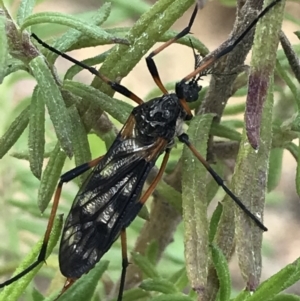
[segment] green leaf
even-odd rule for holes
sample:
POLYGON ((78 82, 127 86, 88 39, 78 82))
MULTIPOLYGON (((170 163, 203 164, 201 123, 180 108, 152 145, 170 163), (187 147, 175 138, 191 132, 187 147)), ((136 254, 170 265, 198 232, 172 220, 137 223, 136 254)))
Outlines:
POLYGON ((248 299, 252 294, 253 293, 247 290, 243 290, 241 293, 236 296, 237 297, 232 300, 235 301, 246 301, 246 300, 248 301, 248 299))
POLYGON ((297 160, 299 151, 299 147, 295 144, 292 142, 288 143, 287 143, 285 147, 291 154, 294 158, 296 160, 297 160))
MULTIPOLYGON (((187 274, 193 289, 200 290, 205 287, 207 279, 208 251, 208 230, 207 209, 206 178, 207 171, 201 163, 195 157, 188 147, 184 147, 183 156, 182 189, 182 196, 183 218, 185 230, 185 256, 187 268, 187 274)), ((188 133, 191 142, 201 155, 205 158, 206 154, 207 143, 211 125, 213 118, 213 114, 206 114, 208 115, 196 116, 191 121, 189 126, 188 133)))
POLYGON ((31 101, 30 110, 29 126, 28 147, 28 157, 30 165, 30 168, 34 176, 39 179, 41 178, 43 163, 45 144, 45 107, 44 102, 42 97, 40 97, 40 92, 38 86, 36 86, 33 92, 31 101))
POLYGON ((29 106, 24 109, 12 123, 8 129, 0 139, 0 160, 15 143, 19 138, 27 126, 29 122, 29 114, 30 108, 29 106))
POLYGON ((231 128, 232 127, 225 126, 222 124, 213 123, 211 127, 211 133, 212 135, 224 138, 226 138, 233 141, 240 141, 241 139, 241 134, 237 131, 231 128))
MULTIPOLYGON (((33 216, 36 216, 37 218, 41 218, 41 213, 35 203, 28 203, 23 201, 25 200, 12 199, 8 202, 13 206, 22 210, 25 212, 29 213, 33 216)), ((44 213, 43 218, 45 218, 49 217, 49 215, 44 213)))
MULTIPOLYGON (((42 262, 35 268, 30 272, 15 282, 5 287, 3 291, 1 291, 0 296, 0 301, 5 301, 9 300, 12 301, 19 300, 19 298, 23 293, 25 289, 32 280, 44 263, 42 262)), ((63 221, 62 216, 59 216, 54 220, 54 224, 51 232, 49 241, 47 246, 46 259, 48 258, 56 244, 59 238, 62 227, 63 221)), ((27 256, 16 270, 13 275, 16 275, 23 271, 27 268, 34 262, 35 262, 40 252, 43 242, 42 238, 35 246, 27 256)))
POLYGON ((66 158, 66 154, 60 149, 60 145, 58 142, 51 154, 50 158, 46 167, 43 173, 38 193, 38 206, 42 213, 46 209, 51 199, 57 185, 58 181, 60 177, 64 162, 66 158))
POLYGON ((162 198, 164 198, 169 201, 167 202, 180 213, 182 213, 182 197, 181 193, 168 184, 163 180, 161 180, 158 185, 156 189, 156 190, 162 198))
MULTIPOLYGON (((3 78, 9 75, 18 71, 22 70, 27 72, 27 67, 24 63, 17 59, 13 58, 12 58, 8 56, 6 60, 6 62, 5 74, 4 72, 2 79, 0 76, 0 82, 2 82, 3 78)), ((5 57, 5 53, 3 53, 3 58, 5 57)), ((3 67, 5 66, 5 65, 0 65, 3 67)), ((3 50, 2 47, 0 51, 3 50)))
MULTIPOLYGON (((12 152, 11 151, 10 156, 14 157, 18 159, 27 160, 28 162, 29 158, 29 152, 28 148, 25 149, 18 152, 12 152)), ((54 142, 46 143, 45 146, 44 158, 49 158, 53 149, 55 146, 55 142, 53 141, 54 142)))
POLYGON ((17 24, 20 26, 22 26, 22 24, 26 18, 32 14, 34 6, 35 6, 36 1, 34 0, 22 0, 18 9, 17 16, 17 24))
MULTIPOLYGON (((128 290, 123 293, 122 301, 133 301, 137 300, 138 301, 143 300, 143 298, 149 297, 149 293, 139 288, 135 288, 128 290)), ((115 298, 110 301, 117 301, 117 298, 115 298)))
POLYGON ((156 264, 158 256, 158 248, 159 246, 157 241, 152 241, 147 247, 146 251, 146 255, 149 261, 154 265, 156 264))
MULTIPOLYGON (((83 60, 82 63, 88 66, 92 66, 97 65, 103 63, 103 62, 111 51, 112 50, 108 50, 101 54, 94 57, 83 60)), ((78 74, 79 72, 83 70, 83 68, 82 67, 75 64, 69 68, 66 73, 64 77, 64 80, 72 80, 74 76, 78 74)), ((56 48, 59 49, 61 48, 56 48)))
POLYGON ((129 2, 128 2, 121 0, 115 0, 113 4, 117 4, 117 10, 119 10, 119 14, 128 18, 130 16, 132 16, 132 14, 137 14, 139 15, 149 10, 150 6, 150 4, 142 0, 132 0, 129 2))
POLYGON ((280 294, 276 296, 272 299, 269 301, 298 301, 300 300, 300 296, 296 295, 288 294, 280 294))
POLYGON ((152 278, 159 278, 159 275, 155 267, 146 256, 144 256, 138 253, 132 253, 132 257, 133 261, 141 270, 147 277, 152 278))
POLYGON ((147 291, 151 291, 160 292, 164 294, 169 294, 176 293, 177 291, 177 290, 173 283, 167 280, 163 279, 159 278, 161 279, 147 279, 142 282, 139 287, 147 291))
POLYGON ((188 286, 189 282, 187 277, 186 268, 184 267, 178 271, 173 274, 169 279, 172 283, 174 283, 177 288, 178 291, 182 291, 188 286))
MULTIPOLYGON (((273 84, 271 76, 271 80, 267 95, 268 96, 264 103, 262 113, 262 122, 260 126, 259 150, 254 150, 246 136, 247 129, 244 129, 234 174, 232 181, 232 187, 233 191, 250 211, 260 220, 264 209, 265 195, 267 187, 267 174, 269 163, 269 159, 272 143, 272 123, 273 101, 273 95, 272 90, 273 84)), ((243 211, 234 206, 236 215, 236 250, 241 271, 242 276, 250 291, 255 290, 259 283, 262 265, 261 256, 262 231, 257 224, 250 220, 243 211)), ((253 74, 253 79, 255 82, 255 75, 253 74)))
POLYGON ((6 75, 7 68, 9 55, 9 48, 7 39, 6 26, 6 18, 3 16, 1 16, 0 19, 0 46, 1 44, 0 51, 0 82, 1 84, 3 80, 6 75))
POLYGON ((282 167, 283 153, 284 149, 282 148, 273 148, 271 151, 269 160, 269 164, 268 181, 267 186, 268 192, 269 192, 275 189, 279 183, 279 182, 281 178, 282 167))
POLYGON ((230 274, 227 261, 226 258, 220 249, 214 244, 211 245, 212 258, 214 265, 216 269, 220 285, 219 292, 219 300, 222 301, 226 301, 230 300, 231 290, 231 281, 230 274))
POLYGON ((104 260, 97 263, 97 264, 94 268, 90 270, 87 274, 83 276, 72 285, 59 299, 61 301, 84 301, 91 300, 91 299, 98 284, 104 272, 108 269, 109 262, 104 260))
POLYGON ((209 242, 212 243, 214 239, 217 232, 218 227, 219 223, 223 210, 223 205, 220 203, 219 202, 215 210, 214 211, 210 221, 209 234, 209 242))
POLYGON ((236 7, 236 1, 232 0, 220 0, 221 5, 223 5, 229 7, 236 7))
MULTIPOLYGON (((190 6, 194 4, 193 0, 182 1, 180 0, 168 0, 164 1, 157 1, 134 25, 127 34, 131 47, 121 45, 117 47, 114 47, 111 53, 101 67, 102 74, 114 80, 117 76, 124 77, 134 67, 141 58, 159 39, 162 34, 169 29, 169 28, 190 6)), ((111 95, 112 93, 111 89, 99 79, 95 79, 92 84, 96 88, 100 88, 104 92, 111 95)))
MULTIPOLYGON (((243 128, 244 124, 244 122, 243 120, 235 119, 229 119, 231 120, 226 120, 222 121, 221 126, 225 128, 227 127, 229 129, 233 130, 241 128, 243 128)), ((236 133, 232 132, 233 136, 232 136, 235 140, 238 136, 236 131, 236 133)))
MULTIPOLYGON (((300 147, 298 147, 297 160, 296 178, 296 189, 299 196, 300 194, 300 147)), ((300 140, 300 134, 298 140, 299 142, 300 140)))
MULTIPOLYGON (((91 161, 91 154, 88 140, 86 130, 84 126, 81 121, 81 119, 75 105, 72 106, 68 108, 68 109, 70 116, 71 121, 72 137, 72 143, 74 151, 75 161, 76 166, 78 166, 84 163, 91 161)), ((81 181, 82 184, 88 175, 87 173, 82 174, 84 175, 80 175, 81 181)))
POLYGON ((32 295, 32 297, 33 301, 44 301, 44 297, 37 289, 33 288, 32 295))
POLYGON ((277 273, 259 285, 257 289, 253 294, 253 295, 248 298, 247 301, 265 301, 272 300, 272 298, 278 294, 294 284, 300 280, 300 257, 297 260, 290 264, 286 266, 281 270, 277 273))
POLYGON ((147 206, 142 206, 142 207, 138 214, 139 217, 145 220, 149 220, 150 214, 148 210, 147 206))
MULTIPOLYGON (((260 136, 260 129, 265 126, 263 122, 268 123, 270 126, 272 123, 272 117, 269 112, 268 116, 264 115, 265 119, 262 118, 267 109, 263 108, 269 106, 271 101, 266 106, 267 98, 270 98, 271 88, 273 91, 273 84, 272 80, 274 75, 274 70, 276 58, 276 51, 278 46, 279 34, 282 25, 284 5, 284 0, 272 8, 272 13, 267 13, 258 23, 255 30, 255 35, 253 45, 253 52, 251 60, 251 68, 249 76, 248 85, 249 85, 246 103, 245 120, 245 128, 248 141, 253 148, 257 150, 260 146, 260 143, 264 143, 265 138, 260 136)), ((267 140, 271 140, 271 130, 269 130, 267 140)), ((257 278, 254 281, 254 290, 257 283, 257 278)), ((266 182, 266 179, 261 179, 260 182, 266 182)), ((265 5, 270 4, 272 1, 268 1, 265 5)), ((253 284, 249 284, 252 288, 253 288, 253 284)))
MULTIPOLYGON (((224 110, 224 115, 235 115, 243 113, 245 110, 245 103, 239 103, 241 104, 227 105, 224 110)), ((245 95, 247 94, 243 95, 241 96, 247 96, 245 95)))
MULTIPOLYGON (((60 37, 53 43, 52 47, 58 49, 62 52, 66 52, 70 50, 74 44, 78 44, 78 42, 81 38, 86 36, 85 34, 75 29, 70 29, 60 37)), ((92 25, 95 27, 99 27, 108 17, 110 13, 111 9, 111 3, 108 2, 103 4, 97 12, 91 18, 90 25, 92 25)), ((58 55, 55 53, 48 51, 47 57, 49 61, 49 62, 54 63, 54 62, 58 55)), ((84 48, 83 44, 80 48, 84 48)))
MULTIPOLYGON (((298 85, 294 82, 292 77, 289 72, 285 69, 283 67, 280 61, 277 60, 276 63, 276 71, 278 74, 286 84, 290 90, 294 98, 295 103, 297 106, 299 112, 300 110, 300 95, 298 87, 298 85)), ((299 131, 299 127, 298 129, 296 126, 295 130, 299 131)), ((300 126, 297 124, 294 125, 297 126, 296 125, 300 126)))
POLYGON ((151 301, 194 301, 194 299, 193 299, 188 296, 182 294, 176 293, 178 294, 171 294, 156 296, 152 298, 151 297, 151 301))
POLYGON ((46 105, 52 122, 58 139, 60 143, 62 148, 67 154, 70 158, 72 156, 71 129, 71 121, 66 107, 63 98, 55 80, 53 77, 51 72, 42 56, 39 56, 30 61, 29 65, 34 76, 39 86, 40 92, 41 97, 43 98, 46 105))
POLYGON ((114 118, 123 124, 125 123, 127 119, 133 108, 130 104, 124 102, 110 97, 97 89, 87 85, 81 83, 70 81, 64 81, 64 88, 88 101, 89 101, 111 115, 114 118))
MULTIPOLYGON (((246 86, 244 86, 240 88, 234 93, 233 97, 241 97, 246 96, 248 91, 248 87, 246 86)), ((240 107, 240 113, 243 113, 245 110, 245 103, 243 103, 239 105, 240 107)), ((224 113, 226 109, 227 108, 225 108, 224 113)))
MULTIPOLYGON (((210 203, 216 195, 219 190, 220 187, 216 181, 212 178, 211 178, 209 182, 208 181, 206 189, 207 191, 207 199, 209 205, 210 203)), ((220 175, 224 174, 224 164, 219 160, 217 160, 215 165, 214 163, 213 167, 215 172, 220 175)))
POLYGON ((93 39, 100 39, 109 42, 114 38, 111 34, 107 33, 106 31, 87 22, 71 15, 61 13, 57 12, 44 12, 40 13, 33 14, 27 17, 24 21, 21 27, 22 31, 28 27, 34 25, 45 23, 51 23, 63 25, 75 29, 85 35, 93 39))

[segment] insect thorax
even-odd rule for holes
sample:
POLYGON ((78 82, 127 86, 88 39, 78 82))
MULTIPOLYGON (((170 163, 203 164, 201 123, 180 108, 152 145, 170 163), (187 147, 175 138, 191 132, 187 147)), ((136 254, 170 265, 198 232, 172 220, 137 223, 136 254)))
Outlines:
POLYGON ((135 129, 136 135, 142 142, 147 144, 152 143, 158 138, 162 138, 168 141, 172 142, 174 137, 176 134, 176 127, 178 119, 184 119, 186 114, 180 105, 179 100, 176 94, 172 93, 158 98, 155 98, 143 104, 136 107, 132 112, 136 120, 136 127, 135 129))

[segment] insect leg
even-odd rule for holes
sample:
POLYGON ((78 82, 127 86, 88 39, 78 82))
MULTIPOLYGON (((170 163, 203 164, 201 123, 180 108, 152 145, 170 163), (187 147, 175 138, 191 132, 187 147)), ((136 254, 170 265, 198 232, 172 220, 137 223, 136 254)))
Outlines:
POLYGON ((189 33, 194 21, 197 14, 198 9, 197 5, 196 5, 189 22, 188 26, 185 28, 173 38, 163 44, 155 50, 150 53, 146 58, 147 68, 148 66, 149 71, 153 78, 155 82, 160 89, 165 95, 169 93, 168 92, 162 83, 160 78, 159 75, 157 68, 153 59, 154 56, 158 54, 163 50, 176 41, 181 38, 185 36, 189 33))
POLYGON ((89 66, 81 62, 51 46, 43 41, 36 35, 32 32, 31 37, 33 38, 40 44, 47 49, 53 52, 70 61, 84 69, 88 70, 89 72, 98 77, 107 84, 114 90, 119 93, 131 99, 138 104, 142 104, 143 100, 141 99, 127 88, 114 81, 112 81, 108 78, 100 73, 96 68, 89 66))
POLYGON ((224 183, 223 179, 214 171, 208 163, 203 157, 196 149, 191 143, 187 134, 184 133, 179 136, 178 135, 178 139, 188 147, 199 161, 201 162, 206 169, 211 175, 217 183, 217 184, 223 188, 223 189, 234 201, 262 230, 266 231, 268 230, 262 223, 242 202, 224 183))
POLYGON ((166 149, 164 157, 160 168, 158 173, 155 178, 150 185, 145 193, 142 197, 139 202, 143 204, 144 204, 153 192, 162 177, 164 172, 169 158, 170 150, 171 149, 166 149))
MULTIPOLYGON (((128 264, 127 250, 127 246, 126 233, 124 228, 121 233, 122 258, 122 270, 119 290, 118 297, 117 301, 121 301, 124 289, 126 275, 126 271, 128 264)), ((144 204, 155 189, 160 180, 161 179, 166 167, 169 158, 170 150, 171 149, 167 149, 166 148, 164 157, 158 173, 153 181, 147 190, 144 194, 139 201, 140 203, 144 204)))
POLYGON ((72 180, 98 164, 102 157, 99 157, 87 163, 81 165, 67 172, 61 176, 60 181, 58 185, 56 190, 52 207, 47 227, 44 237, 42 246, 39 254, 37 260, 24 270, 20 273, 8 280, 0 284, 0 288, 4 287, 18 280, 31 271, 41 263, 45 261, 46 254, 48 242, 53 225, 57 210, 62 189, 63 184, 72 180))
POLYGON ((181 80, 181 82, 185 82, 196 76, 198 74, 210 67, 213 63, 233 50, 244 38, 255 26, 262 17, 269 12, 271 8, 281 1, 282 0, 274 0, 274 1, 265 7, 258 15, 248 26, 237 38, 234 38, 230 41, 228 46, 207 60, 204 59, 202 64, 192 72, 181 80))
POLYGON ((117 301, 121 301, 124 289, 126 273, 126 270, 128 266, 129 262, 128 263, 127 248, 127 242, 126 233, 126 229, 123 229, 121 232, 121 239, 122 257, 122 271, 121 275, 120 284, 117 301))

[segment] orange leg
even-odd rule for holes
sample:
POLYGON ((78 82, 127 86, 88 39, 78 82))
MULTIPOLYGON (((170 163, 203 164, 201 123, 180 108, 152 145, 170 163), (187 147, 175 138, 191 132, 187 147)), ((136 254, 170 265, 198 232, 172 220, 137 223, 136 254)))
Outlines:
POLYGON ((18 280, 31 271, 37 266, 41 263, 45 261, 47 247, 50 235, 53 225, 57 210, 62 189, 63 184, 72 180, 88 170, 99 164, 102 157, 99 157, 89 162, 76 167, 73 169, 62 175, 60 181, 56 190, 52 207, 46 231, 44 237, 42 246, 39 254, 37 260, 28 267, 23 271, 5 282, 0 284, 0 288, 4 287, 18 280))
POLYGON ((153 57, 156 55, 179 39, 185 36, 189 33, 195 19, 198 9, 197 5, 196 5, 190 20, 188 26, 185 28, 173 38, 163 44, 155 50, 150 53, 146 58, 146 62, 149 70, 155 82, 160 89, 163 93, 164 95, 168 94, 168 92, 162 83, 156 66, 153 57))
MULTIPOLYGON (((124 228, 121 233, 122 258, 122 271, 121 275, 119 291, 117 301, 121 301, 124 289, 126 273, 126 271, 128 264, 127 247, 126 232, 124 228)), ((163 174, 167 164, 169 157, 170 149, 167 149, 165 154, 159 171, 154 180, 150 186, 142 197, 139 202, 143 204, 144 204, 155 189, 163 174)))

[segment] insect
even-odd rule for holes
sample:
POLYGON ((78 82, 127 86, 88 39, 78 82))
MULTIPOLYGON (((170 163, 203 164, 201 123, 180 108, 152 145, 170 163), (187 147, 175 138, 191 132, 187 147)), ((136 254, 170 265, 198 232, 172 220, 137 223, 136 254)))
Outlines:
POLYGON ((189 136, 182 131, 182 124, 193 117, 188 103, 195 102, 202 87, 198 83, 202 73, 219 59, 234 49, 264 15, 281 0, 276 0, 265 8, 231 44, 215 55, 198 63, 196 58, 196 69, 178 82, 175 87, 175 93, 169 93, 162 83, 156 66, 153 57, 180 38, 189 33, 198 11, 196 6, 187 27, 176 36, 152 52, 146 58, 147 67, 155 82, 162 92, 163 96, 152 99, 146 103, 132 92, 122 85, 109 79, 94 68, 86 65, 52 47, 41 40, 35 34, 31 35, 38 43, 59 55, 89 71, 98 77, 116 91, 137 103, 109 150, 105 155, 75 168, 61 176, 54 198, 51 214, 46 231, 42 248, 36 261, 22 272, 0 285, 4 287, 19 279, 44 261, 49 237, 58 205, 63 184, 72 180, 93 167, 93 170, 77 194, 65 223, 60 244, 59 261, 61 273, 67 278, 63 289, 60 295, 84 274, 89 272, 101 258, 110 248, 114 241, 121 236, 123 263, 118 300, 122 300, 126 270, 128 264, 126 244, 126 229, 135 218, 143 205, 155 189, 165 170, 174 141, 176 137, 190 149, 195 156, 204 166, 214 179, 247 215, 263 230, 268 230, 257 217, 249 211, 224 183, 220 176, 214 171, 189 140, 189 136), (147 177, 158 157, 164 153, 163 161, 158 173, 149 188, 142 195, 142 190, 147 177))

